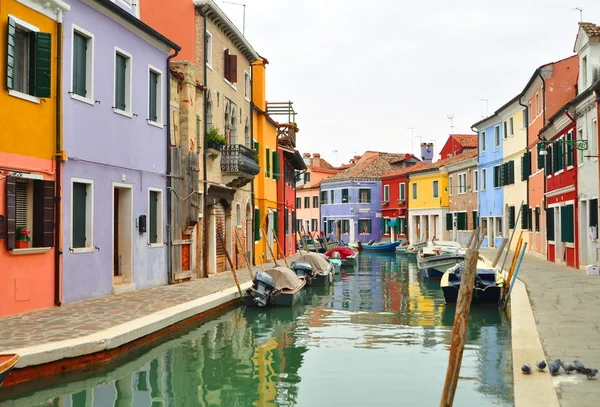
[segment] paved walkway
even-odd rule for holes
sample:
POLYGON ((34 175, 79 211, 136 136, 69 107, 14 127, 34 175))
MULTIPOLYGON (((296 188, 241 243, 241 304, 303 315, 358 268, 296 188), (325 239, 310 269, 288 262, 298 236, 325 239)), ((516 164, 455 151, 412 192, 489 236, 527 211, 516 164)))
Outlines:
MULTIPOLYGON (((529 295, 539 335, 548 361, 559 360, 571 362, 576 358, 588 367, 600 369, 600 276, 588 276, 585 272, 543 260, 530 255, 525 255, 518 276, 525 284, 529 295)), ((581 374, 566 374, 561 368, 560 375, 554 377, 554 385, 562 407, 583 407, 600 405, 600 373, 595 380, 589 380, 581 374)), ((496 249, 481 249, 481 254, 488 258, 495 258, 496 249)), ((511 264, 512 252, 507 263, 511 264)))

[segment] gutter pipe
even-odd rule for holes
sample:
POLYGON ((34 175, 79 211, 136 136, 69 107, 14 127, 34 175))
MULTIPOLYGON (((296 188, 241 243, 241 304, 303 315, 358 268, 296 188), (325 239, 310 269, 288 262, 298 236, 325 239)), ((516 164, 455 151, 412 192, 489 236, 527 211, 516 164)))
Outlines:
POLYGON ((63 19, 63 11, 58 8, 57 15, 57 34, 56 45, 57 49, 56 70, 56 118, 55 122, 56 148, 55 158, 56 166, 56 185, 54 201, 55 209, 55 239, 54 262, 54 304, 61 307, 61 258, 62 254, 61 245, 61 188, 62 190, 61 173, 61 123, 62 83, 61 79, 62 71, 62 51, 63 19))

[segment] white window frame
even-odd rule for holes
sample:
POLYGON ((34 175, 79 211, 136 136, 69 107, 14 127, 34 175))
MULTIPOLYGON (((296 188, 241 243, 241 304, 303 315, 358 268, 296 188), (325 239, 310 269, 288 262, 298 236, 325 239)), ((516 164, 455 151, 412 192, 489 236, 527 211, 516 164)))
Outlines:
POLYGON ((536 93, 535 97, 536 109, 535 108, 536 118, 538 114, 539 116, 540 111, 539 100, 539 93, 536 93))
POLYGON ((403 181, 399 186, 399 199, 403 201, 406 201, 405 197, 406 193, 405 189, 406 189, 405 183, 403 181))
POLYGON ((458 174, 458 195, 463 195, 467 193, 467 174, 468 173, 465 172, 458 174), (461 185, 461 181, 462 179, 462 183, 461 185))
POLYGON ((481 191, 485 191, 487 188, 487 179, 486 181, 487 170, 486 168, 482 168, 481 172, 480 183, 481 187, 481 191))
POLYGON ((164 76, 162 70, 154 66, 149 64, 148 67, 148 74, 146 83, 148 84, 147 89, 147 120, 148 124, 159 128, 163 130, 163 85, 164 76), (152 71, 159 76, 159 79, 157 87, 156 107, 157 111, 157 122, 150 120, 150 88, 149 90, 150 74, 152 71))
POLYGON ((500 147, 501 139, 500 131, 500 127, 501 126, 497 125, 495 126, 494 127, 494 147, 496 148, 500 147))
POLYGON ((244 70, 244 97, 246 101, 250 102, 251 88, 251 79, 250 74, 248 71, 244 70))
POLYGON ((448 188, 449 196, 452 196, 453 194, 453 176, 449 176, 449 186, 448 188))
POLYGON ((473 184, 472 192, 478 192, 478 170, 474 170, 473 173, 472 185, 473 184))
POLYGON ((534 115, 533 117, 532 103, 530 100, 528 103, 528 115, 529 123, 532 123, 533 121, 534 115))
POLYGON ((147 242, 148 246, 152 248, 157 247, 164 247, 164 237, 163 233, 164 225, 164 218, 163 214, 164 202, 164 190, 160 188, 153 187, 149 187, 147 197, 147 214, 148 212, 147 221, 147 242), (150 229, 150 192, 159 192, 159 198, 157 206, 157 237, 158 243, 150 243, 150 237, 149 233, 150 229))
POLYGON ((206 54, 207 61, 206 62, 206 66, 211 70, 213 70, 212 59, 213 61, 213 49, 212 51, 213 45, 213 36, 207 29, 206 33, 206 37, 208 44, 209 45, 203 44, 205 45, 207 49, 206 54))
POLYGON ((439 180, 433 180, 432 183, 432 198, 434 199, 439 198, 440 194, 439 187, 439 180), (437 194, 436 196, 435 189, 436 189, 435 187, 437 184, 437 194))
MULTIPOLYGON (((12 89, 9 89, 8 92, 9 95, 15 97, 31 102, 38 104, 40 104, 40 98, 29 94, 12 89)), ((8 14, 8 17, 15 21, 16 25, 22 29, 32 32, 40 32, 39 28, 16 17, 14 15, 8 14)))
POLYGON ((509 134, 510 136, 514 136, 514 119, 512 116, 509 120, 509 134))
MULTIPOLYGON (((587 137, 591 140, 591 144, 589 140, 588 143, 592 145, 587 147, 589 148, 590 147, 594 147, 590 149, 590 155, 595 156, 599 155, 598 154, 598 125, 597 118, 592 120, 592 132, 591 137, 587 137)), ((598 161, 598 157, 592 157, 592 161, 598 161)), ((578 155, 582 155, 583 157, 583 154, 576 154, 578 155)))
POLYGON ((73 23, 71 29, 71 59, 70 98, 95 106, 94 91, 94 73, 95 55, 94 51, 95 43, 95 37, 93 33, 73 23), (85 97, 78 95, 73 92, 74 82, 74 54, 75 54, 73 46, 75 32, 87 38, 86 67, 86 80, 87 96, 85 97))
POLYGON ((70 251, 74 254, 95 252, 94 251, 94 180, 90 179, 72 177, 71 180, 71 204, 70 243, 70 251), (86 193, 86 247, 80 248, 73 248, 73 218, 74 220, 73 213, 74 205, 73 198, 74 184, 76 183, 87 184, 86 193))
POLYGON ((383 201, 389 202, 389 185, 384 185, 384 189, 383 194, 384 192, 383 201), (386 197, 387 195, 387 199, 386 197))
POLYGON ((481 134, 481 150, 482 152, 486 151, 486 131, 482 131, 481 134))
POLYGON ((133 117, 132 108, 132 87, 133 55, 119 47, 115 46, 114 48, 113 63, 113 85, 112 89, 113 97, 113 112, 127 117, 132 118, 133 117), (116 108, 116 62, 117 54, 121 54, 123 56, 128 58, 128 61, 126 73, 125 99, 126 106, 126 110, 123 110, 116 108))

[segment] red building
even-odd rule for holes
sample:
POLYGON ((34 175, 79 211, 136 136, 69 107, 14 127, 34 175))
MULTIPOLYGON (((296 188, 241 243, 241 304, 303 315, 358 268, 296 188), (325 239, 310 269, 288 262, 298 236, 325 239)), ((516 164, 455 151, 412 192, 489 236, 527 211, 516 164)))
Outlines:
POLYGON ((440 159, 445 159, 450 157, 461 153, 466 150, 476 150, 478 145, 478 138, 477 134, 450 134, 447 141, 443 147, 440 152, 440 159))
MULTIPOLYGON (((577 151, 573 143, 576 137, 576 122, 570 111, 574 109, 574 103, 570 102, 549 119, 548 124, 541 129, 540 136, 543 140, 554 141, 546 144, 545 155, 542 151, 544 163, 546 182, 545 202, 546 218, 547 260, 554 262, 562 263, 575 268, 579 267, 578 252, 579 254, 577 229, 578 221, 578 211, 577 198, 578 194, 577 175, 577 151)), ((534 209, 530 208, 526 214, 528 224, 539 224, 541 215, 538 208, 534 209)))
MULTIPOLYGON (((298 151, 288 146, 283 146, 279 144, 277 149, 282 167, 280 170, 282 175, 277 182, 277 223, 278 227, 276 231, 278 241, 283 253, 287 257, 296 252, 295 238, 296 228, 296 171, 305 171, 307 168, 301 155, 298 151)), ((275 255, 279 258, 281 253, 275 255)))

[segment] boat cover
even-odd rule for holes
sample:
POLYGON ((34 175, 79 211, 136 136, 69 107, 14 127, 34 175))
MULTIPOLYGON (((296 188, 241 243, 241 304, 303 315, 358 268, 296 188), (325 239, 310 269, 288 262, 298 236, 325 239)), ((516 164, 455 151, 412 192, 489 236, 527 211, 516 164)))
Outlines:
POLYGON ((294 262, 305 262, 309 264, 312 268, 313 272, 317 273, 320 272, 327 271, 329 268, 329 263, 325 256, 321 254, 314 253, 308 252, 310 253, 305 253, 299 256, 294 262))
POLYGON ((302 285, 302 280, 297 276, 295 272, 288 268, 279 266, 264 271, 268 274, 273 278, 275 283, 276 289, 281 290, 285 289, 294 290, 299 286, 302 285))
POLYGON ((356 252, 348 247, 337 247, 324 254, 329 258, 333 257, 332 256, 333 252, 337 252, 341 254, 340 255, 341 259, 345 259, 348 257, 356 254, 356 252))

